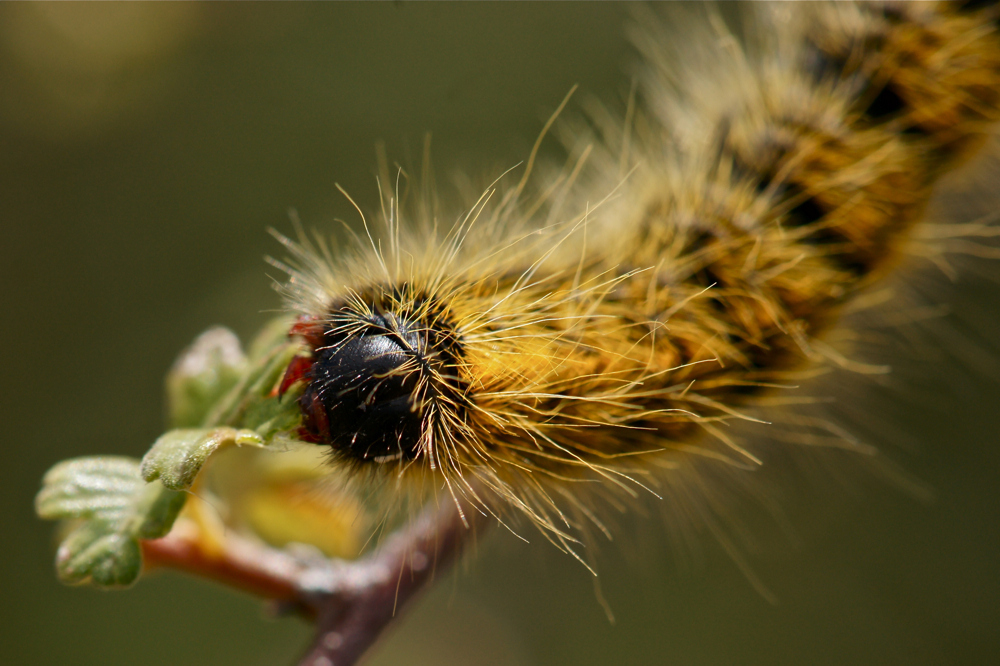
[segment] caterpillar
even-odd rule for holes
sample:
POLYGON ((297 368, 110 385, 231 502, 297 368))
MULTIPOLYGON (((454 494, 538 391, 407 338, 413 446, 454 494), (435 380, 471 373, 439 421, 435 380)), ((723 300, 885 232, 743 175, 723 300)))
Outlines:
POLYGON ((622 122, 597 109, 591 122, 562 125, 572 159, 569 168, 532 189, 533 154, 520 178, 492 186, 454 222, 425 211, 422 218, 408 221, 392 176, 383 170, 383 233, 366 220, 362 236, 335 254, 321 240, 288 240, 286 299, 297 320, 289 333, 304 346, 285 373, 280 392, 292 391, 303 413, 298 438, 327 447, 334 463, 365 479, 395 483, 395 493, 443 486, 453 502, 505 519, 511 511, 528 517, 551 540, 571 552, 580 519, 605 529, 593 505, 638 492, 670 492, 673 470, 698 457, 751 468, 760 462, 721 428, 734 419, 750 419, 760 401, 838 355, 823 340, 844 309, 897 265, 938 179, 978 150, 1000 115, 1000 42, 992 3, 917 4, 863 3, 770 9, 745 51, 720 23, 678 54, 657 29, 637 31, 636 42, 648 61, 640 108, 622 122))
MULTIPOLYGON (((307 541, 329 555, 355 557, 371 527, 349 492, 338 496, 334 484, 351 484, 395 506, 437 501, 511 525, 523 517, 554 543, 591 566, 590 552, 579 547, 590 529, 617 535, 604 513, 641 510, 637 498, 659 496, 670 520, 711 523, 763 464, 755 452, 780 448, 778 439, 859 448, 833 423, 799 419, 808 431, 780 432, 776 404, 810 400, 801 384, 828 366, 852 366, 834 339, 842 316, 864 305, 915 249, 949 272, 948 253, 991 254, 976 242, 993 231, 980 223, 919 226, 940 182, 981 152, 997 118, 997 9, 989 3, 932 4, 861 3, 753 8, 759 18, 728 26, 710 10, 672 22, 641 8, 632 32, 646 68, 622 113, 592 102, 575 118, 577 95, 562 105, 542 134, 562 139, 569 157, 565 168, 546 167, 538 143, 528 158, 456 207, 439 206, 431 183, 383 166, 378 180, 385 208, 366 219, 357 238, 335 247, 325 234, 282 240, 291 257, 274 262, 290 275, 281 288, 289 311, 267 342, 284 355, 276 376, 267 375, 258 410, 171 415, 175 428, 242 428, 240 458, 213 457, 199 487, 171 489, 164 504, 151 503, 138 461, 116 461, 108 487, 137 495, 95 498, 64 495, 66 478, 50 474, 37 504, 43 517, 67 520, 63 552, 99 560, 134 554, 125 573, 59 571, 69 581, 122 586, 138 576, 140 550, 161 535, 127 511, 176 510, 179 492, 189 491, 180 528, 190 528, 195 516, 209 529, 217 512, 225 530, 246 528, 274 546, 307 541), (323 477, 316 515, 317 488, 273 482, 301 462, 282 450, 263 481, 253 447, 265 436, 320 456, 327 464, 304 475, 323 477), (297 505, 305 530, 288 519, 287 505, 297 505), (294 423, 269 418, 272 406, 294 423)), ((210 529, 196 539, 198 561, 214 566, 210 529)), ((735 501, 771 499, 770 489, 755 486, 735 501)), ((671 599, 689 618, 715 618, 717 609, 701 613, 671 599)), ((529 625, 531 608, 517 607, 515 615, 529 625)))

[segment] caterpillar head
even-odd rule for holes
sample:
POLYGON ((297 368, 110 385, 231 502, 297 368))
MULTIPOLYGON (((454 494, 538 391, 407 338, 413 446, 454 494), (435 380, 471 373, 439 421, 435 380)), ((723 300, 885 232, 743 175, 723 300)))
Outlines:
POLYGON ((377 289, 332 303, 323 317, 301 319, 292 332, 303 336, 310 349, 310 357, 288 368, 306 381, 299 401, 303 414, 303 436, 312 441, 329 445, 338 457, 360 464, 408 463, 425 459, 434 467, 434 440, 442 420, 460 418, 467 398, 460 372, 462 343, 448 316, 433 300, 405 285, 390 290, 377 289))

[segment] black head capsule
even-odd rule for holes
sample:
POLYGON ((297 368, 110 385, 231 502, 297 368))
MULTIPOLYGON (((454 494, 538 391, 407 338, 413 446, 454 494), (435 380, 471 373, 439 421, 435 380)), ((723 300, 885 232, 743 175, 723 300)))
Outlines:
POLYGON ((425 418, 427 404, 442 396, 442 391, 457 391, 454 364, 458 347, 454 333, 441 330, 441 322, 374 310, 363 315, 347 312, 335 313, 313 352, 312 365, 307 375, 307 384, 299 400, 304 416, 304 428, 315 441, 329 444, 339 454, 359 462, 385 463, 402 460, 413 460, 418 456, 422 434, 429 426, 425 418))

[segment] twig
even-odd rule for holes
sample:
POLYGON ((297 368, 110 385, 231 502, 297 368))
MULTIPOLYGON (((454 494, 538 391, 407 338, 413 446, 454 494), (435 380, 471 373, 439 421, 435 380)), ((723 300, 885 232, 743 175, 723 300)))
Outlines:
POLYGON ((451 503, 447 501, 445 510, 426 513, 404 530, 393 535, 387 543, 370 557, 350 566, 339 590, 328 595, 320 605, 314 642, 298 666, 346 666, 355 663, 375 641, 400 608, 434 577, 435 573, 451 564, 474 533, 474 526, 465 524, 451 503))
POLYGON ((185 529, 179 522, 168 537, 142 542, 146 567, 169 567, 212 579, 276 602, 283 607, 300 613, 316 621, 316 637, 298 666, 348 666, 355 663, 373 644, 401 607, 439 572, 456 559, 469 539, 474 538, 476 524, 464 521, 450 501, 440 508, 430 508, 409 525, 394 534, 372 554, 355 561, 300 558, 286 551, 273 549, 235 535, 228 535, 221 552, 206 553, 195 530, 185 529))

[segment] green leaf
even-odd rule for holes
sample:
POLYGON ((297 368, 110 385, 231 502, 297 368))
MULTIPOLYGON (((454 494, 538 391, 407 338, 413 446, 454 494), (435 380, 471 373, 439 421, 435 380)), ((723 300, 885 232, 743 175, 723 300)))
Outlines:
POLYGON ((141 499, 137 504, 134 518, 130 528, 139 539, 156 539, 167 535, 172 527, 187 498, 187 493, 174 491, 163 487, 160 483, 147 484, 146 490, 141 499))
MULTIPOLYGON (((303 350, 300 343, 289 341, 287 334, 287 321, 277 320, 252 345, 248 370, 235 387, 214 405, 204 421, 206 426, 214 425, 257 429, 267 423, 258 419, 261 403, 272 403, 287 411, 293 410, 298 414, 294 395, 287 395, 280 399, 274 394, 291 360, 303 350)), ((272 428, 265 428, 269 433, 261 432, 266 435, 277 431, 272 428)))
POLYGON ((294 391, 279 398, 277 390, 289 361, 301 351, 301 344, 288 339, 288 318, 272 321, 251 346, 249 358, 244 355, 234 334, 219 327, 204 332, 178 360, 167 380, 170 420, 181 427, 168 431, 157 440, 141 462, 129 458, 109 456, 72 459, 55 465, 44 477, 43 486, 36 499, 36 509, 41 518, 78 522, 58 549, 57 570, 62 580, 73 583, 91 582, 101 586, 121 586, 133 583, 142 568, 140 540, 163 537, 169 532, 185 502, 188 490, 209 458, 221 448, 232 446, 264 447, 274 442, 286 442, 302 422, 294 391))
POLYGON ((248 353, 249 357, 252 363, 270 355, 273 349, 289 342, 289 333, 293 320, 286 316, 273 319, 267 323, 249 344, 248 353))
POLYGON ((239 446, 247 445, 257 447, 265 447, 266 441, 253 430, 222 427, 213 429, 185 429, 169 431, 160 437, 143 459, 141 465, 141 477, 147 481, 160 480, 165 487, 174 490, 184 490, 190 487, 209 456, 222 447, 234 445, 239 446))
POLYGON ((205 420, 215 405, 238 384, 247 371, 247 359, 242 350, 238 339, 228 328, 214 327, 204 332, 179 357, 168 375, 166 383, 170 424, 175 428, 188 428, 206 425, 205 420))
POLYGON ((58 464, 45 475, 42 488, 36 499, 36 510, 41 518, 82 521, 60 545, 56 558, 57 571, 61 579, 69 583, 93 583, 105 587, 128 586, 139 576, 142 564, 139 539, 158 538, 168 533, 186 499, 186 494, 166 489, 159 483, 148 484, 141 478, 139 461, 129 458, 108 456, 71 459, 58 464))
POLYGON ((118 587, 130 585, 138 578, 142 566, 141 549, 136 538, 128 534, 109 529, 109 525, 100 521, 92 521, 83 524, 71 533, 59 547, 56 560, 56 566, 59 577, 65 582, 75 584, 91 582, 102 587, 118 587))
POLYGON ((36 499, 36 512, 44 519, 94 518, 107 522, 115 522, 128 516, 132 509, 136 496, 143 491, 145 485, 139 473, 139 463, 133 458, 104 456, 79 458, 64 461, 51 468, 43 478, 43 487, 36 499))

